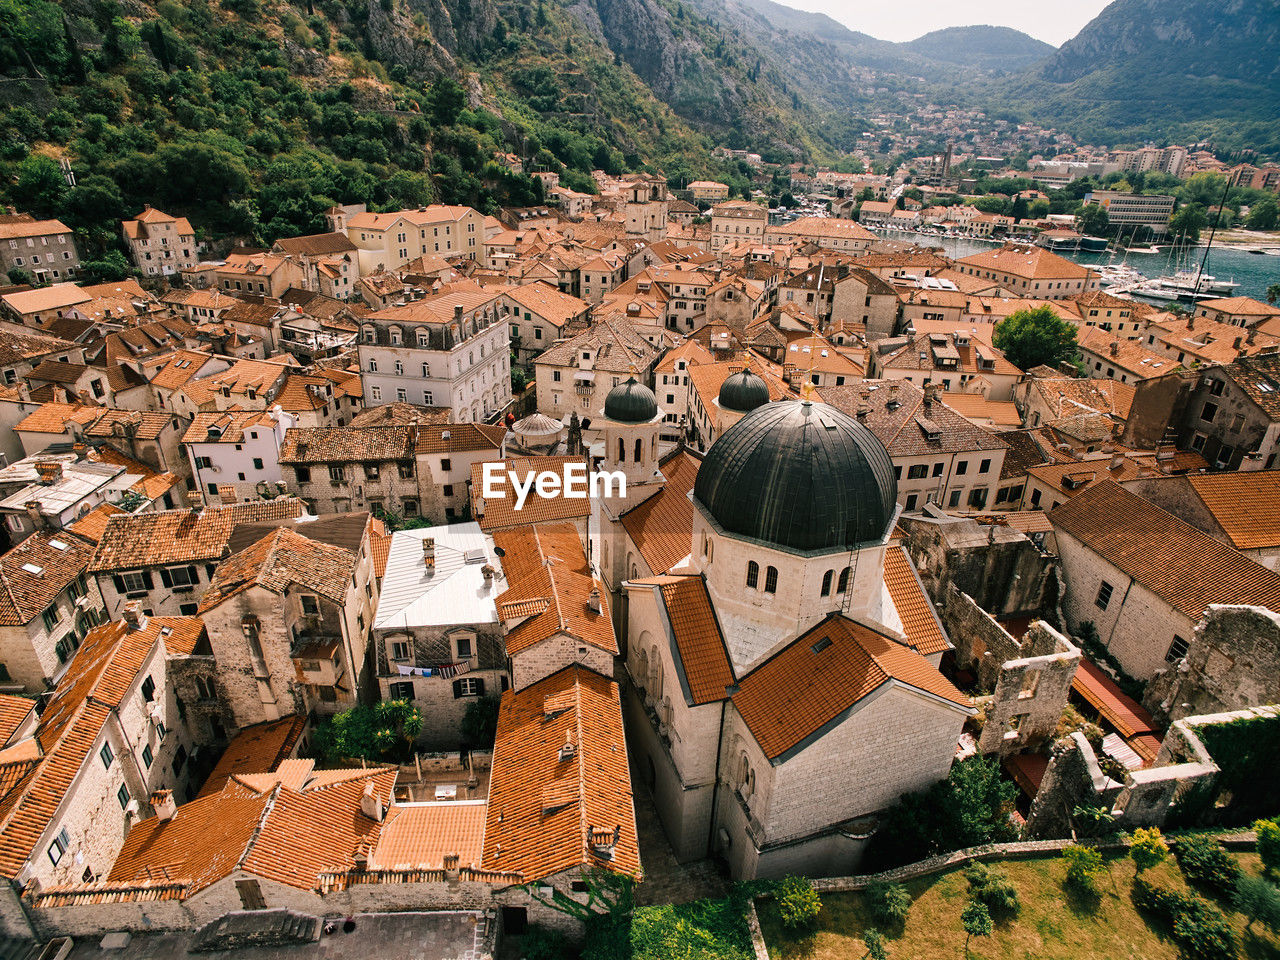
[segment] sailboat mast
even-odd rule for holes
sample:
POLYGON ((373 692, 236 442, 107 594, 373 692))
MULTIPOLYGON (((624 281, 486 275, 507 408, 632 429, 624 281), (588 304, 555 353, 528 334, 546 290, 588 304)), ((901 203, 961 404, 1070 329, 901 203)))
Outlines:
POLYGON ((1223 193, 1218 206, 1218 211, 1211 226, 1211 230, 1201 262, 1196 274, 1193 298, 1199 294, 1201 278, 1204 271, 1215 234, 1230 187, 1230 178, 1226 178, 1226 182, 1223 193))

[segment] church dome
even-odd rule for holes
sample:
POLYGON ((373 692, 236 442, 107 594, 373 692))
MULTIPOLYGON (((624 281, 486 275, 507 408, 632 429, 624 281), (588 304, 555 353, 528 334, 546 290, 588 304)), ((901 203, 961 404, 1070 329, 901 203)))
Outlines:
POLYGON ((742 418, 712 445, 697 473, 694 496, 726 532, 794 550, 811 551, 848 548, 882 539, 894 517, 897 489, 893 465, 884 446, 872 432, 856 420, 826 404, 801 401, 767 403, 742 418))
POLYGON ((725 380, 718 395, 718 401, 721 408, 737 412, 749 412, 764 404, 769 402, 769 391, 765 382, 761 377, 746 368, 725 380))
POLYGON ((626 381, 612 388, 606 397, 604 407, 604 417, 617 422, 637 424, 652 421, 658 414, 657 398, 650 389, 636 380, 633 376, 626 381))

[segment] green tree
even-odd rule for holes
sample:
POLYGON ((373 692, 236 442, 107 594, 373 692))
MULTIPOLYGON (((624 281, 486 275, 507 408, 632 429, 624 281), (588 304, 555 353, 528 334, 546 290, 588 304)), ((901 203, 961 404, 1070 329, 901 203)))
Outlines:
POLYGON ((1153 827, 1136 829, 1129 840, 1129 854, 1139 873, 1154 866, 1168 857, 1169 849, 1159 829, 1153 827))
POLYGON ((809 926, 816 920, 822 908, 821 900, 808 878, 789 876, 777 882, 774 889, 774 897, 783 926, 789 929, 795 929, 809 926))
POLYGON ((66 181, 58 164, 51 158, 42 154, 32 154, 18 165, 17 180, 12 189, 12 196, 19 209, 40 217, 54 217, 59 212, 68 189, 66 181))
POLYGON ((1020 902, 1016 888, 1002 869, 974 861, 964 872, 971 898, 984 904, 995 919, 1015 917, 1020 910, 1020 902))
POLYGON ((1024 371, 1042 365, 1057 367, 1060 363, 1074 361, 1077 356, 1076 327, 1058 316, 1052 307, 1044 306, 1033 309, 1016 311, 997 325, 993 333, 993 345, 1004 353, 1009 362, 1024 371))
POLYGON ((1275 230, 1280 219, 1280 205, 1273 199, 1266 199, 1253 204, 1245 223, 1250 229, 1266 231, 1275 230))
POLYGON ((1280 283, 1276 283, 1268 285, 1266 292, 1266 298, 1269 303, 1274 304, 1280 301, 1280 283))
POLYGON ((1100 852, 1094 847, 1074 845, 1066 848, 1062 851, 1062 858, 1066 863, 1065 883, 1066 887, 1079 895, 1093 899, 1098 897, 1097 878, 1104 868, 1100 852))
POLYGON ((34 285, 34 279, 31 273, 25 269, 17 267, 13 267, 7 272, 7 276, 11 284, 18 285, 34 285))
POLYGON ((472 700, 468 703, 461 722, 461 733, 466 744, 472 749, 492 749, 495 740, 501 699, 495 695, 487 695, 472 700))
POLYGON ((863 960, 888 960, 887 943, 884 934, 875 928, 867 928, 863 933, 863 940, 866 951, 863 960))
POLYGON ((1107 236, 1110 224, 1108 211, 1102 205, 1090 203, 1082 206, 1076 217, 1076 227, 1079 232, 1091 236, 1107 236))
POLYGON ((313 740, 316 751, 330 763, 357 758, 378 761, 386 759, 407 759, 411 753, 413 744, 421 730, 422 720, 418 709, 407 700, 390 700, 371 705, 360 705, 322 722, 316 727, 313 740))
POLYGON ((971 900, 964 908, 961 915, 961 922, 966 935, 964 950, 966 956, 969 956, 969 947, 972 936, 989 937, 993 933, 994 925, 986 905, 977 900, 971 900))
POLYGON ((1246 931, 1250 929, 1255 921, 1261 923, 1273 932, 1280 932, 1280 889, 1263 878, 1246 873, 1240 876, 1232 902, 1235 909, 1247 918, 1246 931))
POLYGON ((1268 820, 1260 820, 1254 823, 1253 828, 1257 837, 1257 852, 1267 872, 1273 875, 1280 874, 1280 818, 1268 820))
POLYGON ((1208 218, 1205 207, 1194 204, 1187 204, 1178 209, 1169 220, 1169 233, 1186 243, 1194 244, 1199 241, 1200 233, 1208 224, 1208 218))

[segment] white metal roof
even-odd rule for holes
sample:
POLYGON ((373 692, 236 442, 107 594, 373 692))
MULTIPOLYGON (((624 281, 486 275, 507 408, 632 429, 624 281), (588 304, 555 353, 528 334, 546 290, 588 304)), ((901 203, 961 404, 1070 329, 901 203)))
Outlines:
POLYGON ((486 582, 482 570, 487 563, 499 572, 501 568, 493 549, 493 542, 474 522, 395 532, 392 539, 374 628, 387 631, 411 629, 417 627, 489 623, 497 623, 495 599, 505 588, 505 582, 496 575, 486 582), (435 539, 435 567, 428 572, 424 559, 423 540, 430 537, 435 539))

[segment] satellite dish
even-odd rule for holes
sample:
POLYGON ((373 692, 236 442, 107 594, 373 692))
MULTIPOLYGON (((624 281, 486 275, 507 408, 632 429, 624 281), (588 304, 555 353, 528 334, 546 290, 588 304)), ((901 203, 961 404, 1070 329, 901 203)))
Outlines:
POLYGON ((504 549, 500 547, 495 547, 494 552, 497 557, 501 558, 505 557, 506 553, 504 549))

